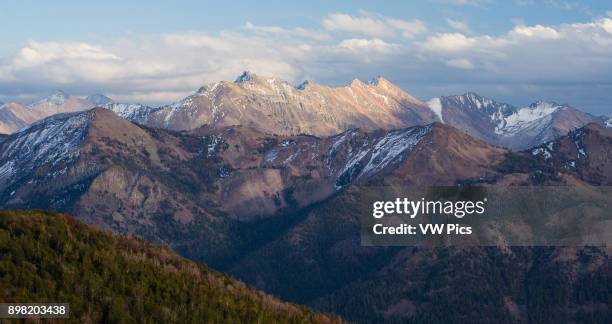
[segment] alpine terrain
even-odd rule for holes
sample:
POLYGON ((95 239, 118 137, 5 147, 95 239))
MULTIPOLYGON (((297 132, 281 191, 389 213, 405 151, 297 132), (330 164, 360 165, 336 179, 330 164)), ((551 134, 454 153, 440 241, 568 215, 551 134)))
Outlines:
POLYGON ((566 134, 571 130, 581 127, 589 123, 597 123, 605 125, 605 118, 591 115, 580 111, 566 104, 558 104, 553 102, 539 101, 532 104, 527 107, 518 108, 508 104, 495 101, 470 92, 463 95, 439 97, 431 99, 428 103, 429 107, 435 112, 441 121, 457 128, 462 129, 474 136, 496 145, 519 149, 525 149, 549 141, 566 134))
POLYGON ((205 263, 283 299, 306 304, 357 321, 409 321, 446 322, 459 317, 466 321, 564 322, 587 318, 594 322, 608 322, 612 303, 608 283, 612 278, 612 269, 607 248, 504 247, 406 248, 397 247, 365 247, 360 244, 359 212, 355 207, 371 186, 441 185, 520 186, 572 186, 586 190, 591 186, 611 186, 612 180, 612 131, 594 122, 553 140, 520 152, 497 147, 453 127, 444 122, 390 130, 348 130, 332 136, 292 135, 271 135, 246 126, 204 126, 181 132, 135 124, 104 108, 95 108, 88 111, 55 115, 0 139, 0 207, 10 209, 50 209, 68 213, 90 225, 167 244, 184 257, 205 263))

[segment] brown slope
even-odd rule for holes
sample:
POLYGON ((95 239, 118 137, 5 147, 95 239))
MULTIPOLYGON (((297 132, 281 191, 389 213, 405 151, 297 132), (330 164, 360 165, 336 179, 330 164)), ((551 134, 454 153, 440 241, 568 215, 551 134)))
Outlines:
POLYGON ((465 132, 444 124, 434 123, 432 131, 421 141, 415 149, 402 164, 390 173, 385 179, 387 184, 420 185, 434 184, 441 185, 455 185, 459 180, 477 178, 488 178, 495 175, 497 166, 504 160, 504 155, 509 151, 494 146, 469 135, 465 132))
MULTIPOLYGON (((233 265, 230 272, 262 289, 324 309, 338 311, 350 320, 361 322, 453 322, 458 318, 470 322, 521 322, 603 320, 609 319, 610 300, 605 287, 612 273, 608 250, 596 248, 505 247, 435 248, 365 247, 360 245, 360 212, 354 207, 360 203, 361 193, 368 189, 353 184, 349 189, 303 212, 299 222, 264 246, 250 253, 233 265)), ((519 185, 561 184, 589 187, 589 178, 579 173, 551 174, 548 179, 535 178, 539 171, 546 170, 546 164, 533 159, 531 152, 515 153, 488 145, 448 126, 436 124, 401 165, 384 171, 384 181, 372 178, 368 184, 401 185, 453 185, 467 177, 470 182, 484 182, 488 185, 519 185), (511 173, 503 168, 509 164, 518 166, 511 173)), ((612 144, 607 130, 591 124, 583 137, 586 149, 608 152, 612 144)), ((568 137, 566 145, 570 147, 570 155, 577 153, 574 141, 568 137)), ((593 155, 594 161, 605 161, 605 157, 593 155)))
POLYGON ((560 174, 564 174, 573 176, 594 185, 612 185, 612 130, 595 123, 591 123, 581 128, 572 130, 567 135, 545 144, 525 152, 524 156, 532 161, 531 164, 539 164, 555 171, 560 174))

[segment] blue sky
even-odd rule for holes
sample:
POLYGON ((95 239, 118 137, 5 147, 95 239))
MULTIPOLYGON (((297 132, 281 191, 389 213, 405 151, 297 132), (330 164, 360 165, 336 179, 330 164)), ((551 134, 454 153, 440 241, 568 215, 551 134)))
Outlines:
POLYGON ((522 0, 508 1, 482 0, 434 0, 428 1, 229 1, 225 3, 217 1, 109 1, 94 3, 79 1, 3 1, 0 6, 3 17, 0 28, 0 101, 32 101, 59 87, 75 96, 102 91, 119 100, 161 104, 177 100, 206 83, 233 78, 246 69, 264 75, 281 77, 297 84, 305 78, 329 85, 348 84, 353 78, 368 79, 380 74, 421 99, 470 91, 517 105, 525 105, 537 99, 556 100, 598 114, 612 114, 612 5, 605 1, 522 0))

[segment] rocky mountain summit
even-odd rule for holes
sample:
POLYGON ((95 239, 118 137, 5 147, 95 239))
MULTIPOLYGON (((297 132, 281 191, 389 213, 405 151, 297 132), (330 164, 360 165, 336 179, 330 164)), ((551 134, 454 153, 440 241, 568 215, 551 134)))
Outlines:
POLYGON ((492 144, 517 149, 525 149, 549 141, 566 134, 571 130, 581 127, 589 123, 598 123, 602 125, 606 125, 604 117, 598 117, 580 111, 566 104, 558 104, 554 102, 538 101, 526 107, 519 108, 503 103, 470 92, 463 95, 440 97, 431 99, 428 103, 429 107, 436 113, 441 121, 455 127, 466 131, 473 136, 480 138, 492 144))

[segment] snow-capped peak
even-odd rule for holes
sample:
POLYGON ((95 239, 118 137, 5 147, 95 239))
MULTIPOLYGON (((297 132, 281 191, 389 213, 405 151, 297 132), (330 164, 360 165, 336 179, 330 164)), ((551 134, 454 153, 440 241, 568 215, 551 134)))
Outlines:
POLYGON ((480 109, 484 109, 489 108, 495 105, 494 101, 488 98, 485 98, 473 92, 468 92, 460 96, 458 96, 461 103, 466 103, 471 104, 471 106, 475 107, 480 110, 480 109))
POLYGON ((610 118, 605 122, 605 126, 608 128, 612 128, 612 117, 610 118))
POLYGON ((63 105, 69 96, 69 95, 64 92, 61 90, 56 90, 56 91, 47 97, 40 100, 33 105, 44 103, 48 103, 56 105, 63 105))
POLYGON ((113 102, 113 100, 106 96, 102 94, 93 94, 86 97, 85 100, 90 103, 97 106, 102 106, 113 102))

